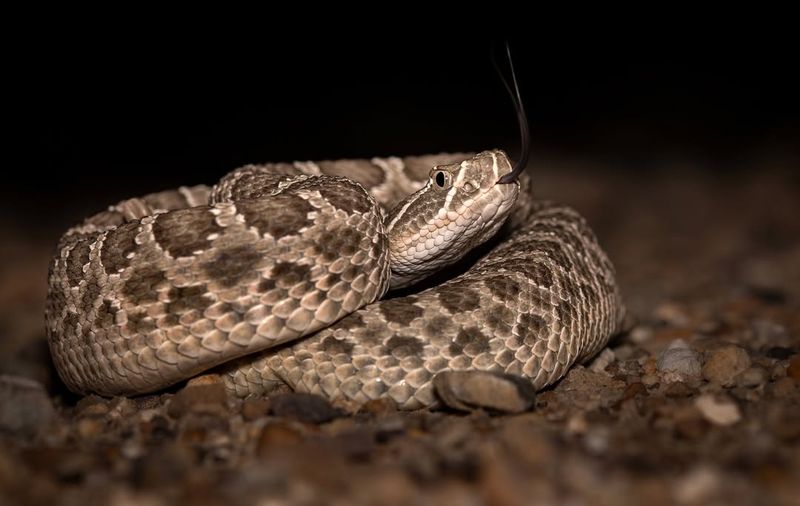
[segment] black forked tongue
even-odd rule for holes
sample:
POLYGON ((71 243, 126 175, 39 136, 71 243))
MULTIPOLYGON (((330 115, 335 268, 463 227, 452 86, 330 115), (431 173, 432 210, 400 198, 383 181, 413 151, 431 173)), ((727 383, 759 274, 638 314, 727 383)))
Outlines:
POLYGON ((530 150, 530 136, 529 127, 515 73, 509 45, 506 42, 506 53, 511 74, 513 89, 503 74, 493 57, 493 62, 498 73, 502 81, 510 95, 516 110, 519 125, 521 140, 521 153, 511 172, 508 173, 499 178, 496 184, 507 184, 516 181, 526 166, 529 158, 530 150))

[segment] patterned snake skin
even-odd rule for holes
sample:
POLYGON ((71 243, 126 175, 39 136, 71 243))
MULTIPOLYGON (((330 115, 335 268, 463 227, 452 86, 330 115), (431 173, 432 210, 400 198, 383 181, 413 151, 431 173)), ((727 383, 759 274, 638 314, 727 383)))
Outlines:
POLYGON ((511 184, 494 184, 512 166, 502 151, 491 151, 473 156, 462 154, 245 166, 227 175, 213 188, 201 186, 157 193, 124 201, 70 229, 60 240, 50 271, 46 319, 50 349, 61 378, 72 391, 105 395, 130 395, 158 390, 220 365, 227 388, 239 396, 268 392, 279 386, 357 402, 388 396, 405 410, 438 404, 431 382, 438 371, 483 369, 528 377, 537 389, 559 380, 573 364, 594 356, 620 327, 625 314, 611 265, 583 218, 570 208, 531 199, 527 177, 511 184), (389 288, 408 285, 455 261, 494 234, 505 223, 489 251, 465 272, 438 285, 400 297, 384 296, 389 288), (496 200, 481 201, 485 193, 496 200))

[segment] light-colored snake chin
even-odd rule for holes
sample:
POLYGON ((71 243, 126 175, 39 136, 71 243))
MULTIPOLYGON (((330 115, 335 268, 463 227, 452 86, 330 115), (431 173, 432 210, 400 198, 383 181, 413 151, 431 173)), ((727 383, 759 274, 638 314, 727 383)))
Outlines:
POLYGON ((482 152, 459 163, 436 166, 431 170, 429 179, 424 187, 399 204, 388 217, 386 229, 389 239, 389 255, 392 274, 390 287, 394 289, 412 285, 462 258, 472 249, 491 238, 505 221, 516 200, 519 190, 519 183, 495 184, 499 178, 512 170, 512 165, 505 153, 499 150, 482 152))
POLYGON ((107 395, 133 395, 159 390, 216 367, 229 391, 239 396, 268 394, 277 386, 355 402, 388 397, 404 410, 437 405, 432 379, 441 372, 479 370, 526 377, 538 390, 560 379, 572 365, 597 353, 623 322, 624 310, 611 264, 585 220, 571 208, 532 199, 529 179, 522 173, 519 183, 496 184, 512 165, 500 150, 477 154, 443 154, 414 157, 246 165, 226 175, 214 187, 200 186, 166 191, 129 199, 91 217, 63 234, 51 263, 45 319, 49 346, 58 373, 71 391, 107 395), (460 258, 469 248, 489 238, 505 219, 509 233, 464 273, 419 292, 380 300, 390 285, 392 268, 408 279, 418 277, 417 251, 426 269, 460 258), (423 250, 403 246, 410 236, 423 250))

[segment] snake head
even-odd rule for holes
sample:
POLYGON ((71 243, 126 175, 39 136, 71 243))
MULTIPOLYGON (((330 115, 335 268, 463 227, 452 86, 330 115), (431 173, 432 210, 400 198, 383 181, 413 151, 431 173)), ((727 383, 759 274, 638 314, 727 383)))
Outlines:
POLYGON ((517 197, 519 190, 519 182, 497 183, 504 176, 512 172, 512 165, 505 153, 499 149, 479 153, 472 158, 458 163, 433 167, 426 185, 397 205, 387 218, 386 232, 389 238, 389 253, 392 273, 390 285, 392 289, 408 286, 461 259, 473 248, 491 238, 505 221, 517 197))

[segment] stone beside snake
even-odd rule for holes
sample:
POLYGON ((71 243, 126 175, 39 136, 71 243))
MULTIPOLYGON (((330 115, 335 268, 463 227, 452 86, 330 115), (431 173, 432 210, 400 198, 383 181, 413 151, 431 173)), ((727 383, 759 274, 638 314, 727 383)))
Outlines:
POLYGON ((431 380, 442 371, 482 370, 527 377, 537 389, 553 384, 574 364, 595 355, 621 327, 624 311, 612 265, 583 218, 571 208, 532 199, 528 177, 500 185, 498 180, 513 169, 503 151, 487 151, 471 157, 465 154, 253 165, 234 170, 212 188, 201 186, 157 193, 121 202, 73 227, 61 239, 51 264, 46 314, 48 341, 57 370, 67 386, 75 392, 108 395, 133 395, 161 389, 218 366, 228 389, 238 395, 263 394, 286 384, 294 390, 360 402, 387 396, 405 410, 438 404, 431 380), (465 272, 419 292, 406 288, 399 297, 388 289, 408 287, 460 260, 473 248, 489 240, 492 248, 465 272))

